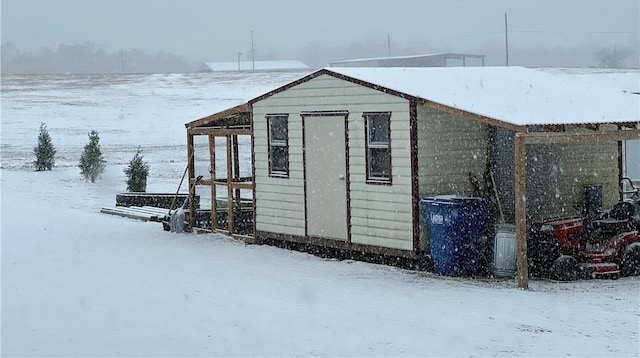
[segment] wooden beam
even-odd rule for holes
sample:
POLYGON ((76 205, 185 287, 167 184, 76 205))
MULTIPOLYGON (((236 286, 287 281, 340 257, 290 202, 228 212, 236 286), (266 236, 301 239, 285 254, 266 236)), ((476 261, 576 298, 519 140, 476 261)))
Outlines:
POLYGON ((526 170, 525 143, 523 137, 516 135, 514 145, 515 177, 515 210, 516 232, 516 255, 517 277, 518 287, 522 289, 528 289, 528 272, 527 253, 526 230, 526 198, 525 193, 526 189, 525 184, 526 170))
POLYGON ((235 189, 246 189, 250 190, 253 189, 253 182, 234 182, 230 185, 235 189))
MULTIPOLYGON (((188 179, 189 188, 191 188, 192 184, 195 180, 195 169, 194 146, 194 140, 193 135, 187 133, 187 140, 188 168, 188 173, 189 181, 188 179)), ((191 196, 193 195, 192 190, 188 189, 189 199, 189 207, 190 213, 195 213, 195 205, 194 201, 191 196)), ((196 221, 196 215, 190 215, 189 225, 192 229, 195 225, 196 221)), ((195 186, 193 190, 195 192, 195 186)))
POLYGON ((221 129, 223 128, 190 128, 186 131, 193 135, 208 135, 221 136, 219 137, 230 135, 251 135, 252 130, 248 128, 231 128, 227 129, 227 128, 221 129))
POLYGON ((564 132, 565 128, 565 126, 563 125, 545 125, 540 127, 544 128, 546 131, 551 132, 564 132))
MULTIPOLYGON (((240 158, 238 140, 238 135, 232 135, 232 144, 233 166, 233 183, 237 182, 240 178, 240 158)), ((240 206, 240 189, 234 186, 235 192, 235 196, 238 207, 240 206)))
POLYGON ((233 181, 229 184, 226 178, 223 180, 218 180, 214 181, 208 180, 201 180, 198 185, 214 185, 225 186, 225 187, 229 185, 234 189, 252 189, 253 187, 253 182, 251 181, 233 181))
POLYGON ((210 186, 214 184, 215 182, 210 179, 201 179, 198 183, 198 185, 206 186, 210 186))
POLYGON ((233 226, 233 186, 232 188, 233 181, 232 174, 233 176, 232 159, 233 161, 232 148, 232 135, 230 134, 226 136, 226 144, 227 156, 226 160, 227 178, 227 211, 228 231, 233 234, 234 231, 233 226))
POLYGON ((215 148, 215 135, 209 135, 209 146, 210 166, 210 170, 211 176, 210 180, 211 200, 211 230, 215 230, 217 223, 217 217, 216 212, 217 208, 216 195, 216 187, 215 180, 216 172, 215 165, 216 161, 215 148))
POLYGON ((573 133, 568 133, 564 132, 556 133, 541 132, 527 133, 517 133, 516 136, 520 136, 524 140, 525 144, 539 144, 562 143, 576 143, 610 141, 632 140, 636 140, 640 139, 640 130, 620 130, 618 131, 595 132, 573 133))
POLYGON ((247 103, 239 105, 220 112, 216 113, 185 124, 185 128, 192 128, 202 126, 209 124, 214 123, 222 118, 237 115, 243 112, 250 112, 250 105, 247 103))

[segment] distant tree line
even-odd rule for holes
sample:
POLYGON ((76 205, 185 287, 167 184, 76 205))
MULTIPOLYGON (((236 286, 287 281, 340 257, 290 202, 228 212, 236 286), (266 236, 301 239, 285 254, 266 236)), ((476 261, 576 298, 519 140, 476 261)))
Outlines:
POLYGON ((85 73, 181 73, 194 71, 194 65, 188 63, 178 56, 160 51, 155 54, 149 54, 141 50, 121 50, 109 53, 100 46, 93 43, 70 45, 61 44, 54 50, 48 47, 43 47, 34 52, 21 52, 11 41, 2 42, 1 57, 1 73, 30 74, 85 73))

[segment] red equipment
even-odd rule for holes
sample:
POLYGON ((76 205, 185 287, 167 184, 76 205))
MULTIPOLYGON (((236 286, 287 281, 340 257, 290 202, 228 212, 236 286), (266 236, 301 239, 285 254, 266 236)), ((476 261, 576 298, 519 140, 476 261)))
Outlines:
POLYGON ((618 202, 612 209, 599 213, 593 217, 564 217, 548 219, 532 223, 527 239, 529 271, 533 276, 544 277, 565 281, 579 278, 598 277, 618 278, 620 276, 640 275, 640 198, 639 189, 635 187, 630 179, 624 178, 622 184, 627 181, 632 190, 622 190, 623 196, 631 194, 630 198, 618 202))

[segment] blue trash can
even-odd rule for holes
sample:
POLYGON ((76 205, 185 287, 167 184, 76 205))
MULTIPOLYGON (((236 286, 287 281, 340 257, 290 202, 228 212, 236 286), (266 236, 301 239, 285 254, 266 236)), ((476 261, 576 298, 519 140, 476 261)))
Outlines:
POLYGON ((487 224, 489 209, 489 202, 484 198, 448 195, 423 198, 420 202, 424 209, 425 220, 430 229, 430 245, 435 274, 453 276, 462 275, 473 275, 479 271, 481 259, 481 247, 480 240, 482 231, 487 224))

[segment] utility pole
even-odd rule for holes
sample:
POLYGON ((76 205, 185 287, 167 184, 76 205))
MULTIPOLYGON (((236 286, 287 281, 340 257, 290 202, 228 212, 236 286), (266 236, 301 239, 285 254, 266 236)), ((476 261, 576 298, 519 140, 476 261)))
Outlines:
POLYGON ((255 31, 251 30, 251 47, 252 65, 252 70, 256 71, 255 70, 255 52, 254 39, 254 35, 253 37, 254 32, 255 31))
POLYGON ((124 73, 124 56, 122 48, 121 51, 121 73, 124 73))
POLYGON ((508 21, 507 14, 506 11, 504 16, 505 22, 505 41, 506 59, 506 66, 509 66, 509 57, 508 38, 508 21))
POLYGON ((390 35, 388 35, 388 57, 391 57, 391 50, 390 39, 390 35))
POLYGON ((237 54, 238 70, 239 71, 241 70, 240 63, 240 58, 242 54, 243 53, 239 52, 237 54))

